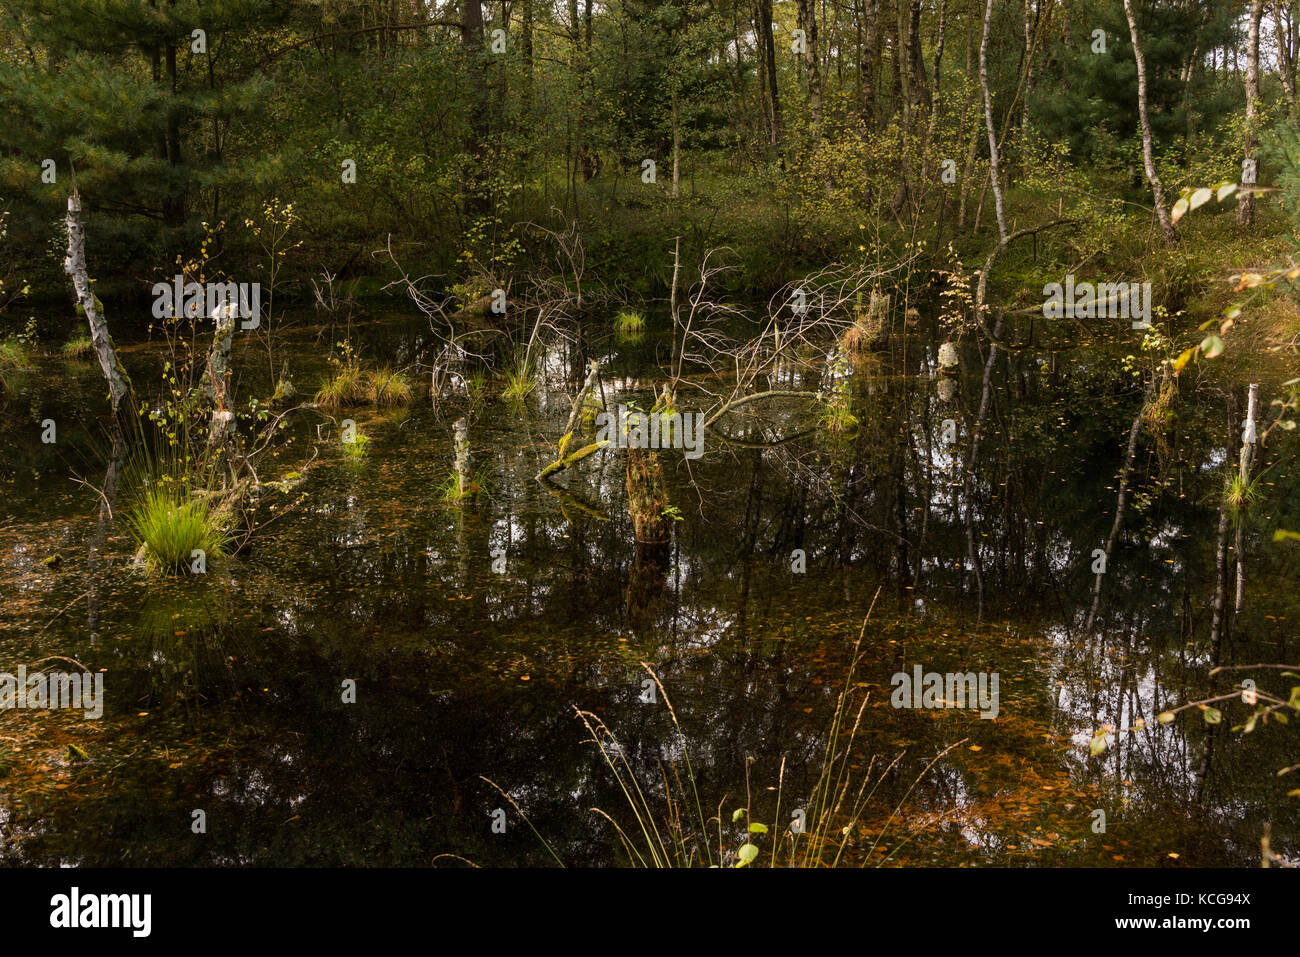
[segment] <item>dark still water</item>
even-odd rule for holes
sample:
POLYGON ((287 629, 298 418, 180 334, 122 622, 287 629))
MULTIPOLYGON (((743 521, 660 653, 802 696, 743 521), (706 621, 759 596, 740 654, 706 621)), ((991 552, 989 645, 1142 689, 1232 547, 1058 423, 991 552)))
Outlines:
MULTIPOLYGON (((329 419, 309 410, 290 416, 285 447, 261 465, 263 528, 239 554, 199 576, 160 580, 136 568, 126 514, 136 493, 124 476, 110 505, 100 494, 110 457, 99 368, 44 355, 0 405, 0 672, 81 666, 105 674, 105 712, 0 710, 0 859, 9 864, 354 865, 484 865, 624 865, 647 845, 624 788, 652 809, 666 844, 674 816, 708 818, 709 847, 683 838, 704 864, 744 844, 743 806, 771 832, 754 836, 761 863, 811 797, 830 745, 870 788, 842 844, 841 864, 1257 866, 1266 827, 1275 853, 1300 858, 1295 774, 1296 728, 1272 720, 1238 731, 1254 708, 1229 699, 1212 725, 1194 707, 1159 725, 1159 711, 1232 691, 1246 675, 1285 700, 1295 679, 1270 669, 1208 673, 1219 665, 1281 664, 1296 660, 1297 544, 1271 541, 1275 528, 1300 529, 1294 442, 1276 431, 1259 453, 1260 495, 1241 531, 1246 602, 1212 635, 1221 488, 1237 454, 1228 400, 1253 380, 1267 405, 1286 371, 1222 367, 1181 375, 1165 416, 1142 426, 1127 477, 1124 521, 1099 577, 1093 570, 1112 530, 1132 420, 1143 402, 1142 380, 1124 368, 1128 334, 1067 347, 1009 342, 985 375, 986 354, 969 348, 955 379, 934 374, 934 343, 908 336, 859 361, 847 386, 857 431, 752 447, 815 425, 806 405, 773 401, 710 429, 701 458, 661 453, 678 517, 668 546, 637 546, 628 512, 623 451, 603 450, 546 487, 532 478, 554 455, 576 384, 555 380, 520 404, 458 395, 393 411, 348 411, 372 440, 366 457, 346 460, 329 419), (997 717, 967 708, 894 708, 893 675, 925 672, 997 675, 997 717), (446 505, 439 492, 453 469, 452 423, 468 412, 472 458, 486 492, 470 505, 446 505), (600 750, 575 708, 598 717, 618 741, 600 750), (829 725, 847 683, 851 714, 835 734, 829 725), (57 442, 41 442, 44 420, 57 423, 57 442)), ((605 353, 606 401, 651 404, 653 335, 641 349, 605 353)), ((394 316, 357 329, 363 356, 403 366, 415 358, 420 328, 394 316)), ((157 383, 163 355, 155 342, 122 349, 138 390, 157 383)), ((236 348, 240 395, 268 392, 255 344, 236 348)), ((310 396, 327 371, 321 358, 293 360, 298 389, 310 396)), ((291 353, 322 357, 330 342, 300 326, 291 353)), ((581 371, 584 356, 561 356, 555 364, 581 371)), ((1229 564, 1237 562, 1235 524, 1227 530, 1229 564)))

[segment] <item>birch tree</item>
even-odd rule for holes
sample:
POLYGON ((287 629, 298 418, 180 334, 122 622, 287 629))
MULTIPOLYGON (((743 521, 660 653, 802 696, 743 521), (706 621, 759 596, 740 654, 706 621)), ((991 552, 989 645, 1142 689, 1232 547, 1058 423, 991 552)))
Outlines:
POLYGON ((990 153, 990 176, 994 195, 1000 245, 1007 243, 1007 231, 1000 177, 999 153, 988 79, 987 51, 993 6, 993 0, 987 0, 984 15, 982 36, 979 53, 979 72, 980 84, 984 102, 986 126, 990 153))
POLYGON ((132 390, 131 382, 117 357, 105 318, 100 311, 100 304, 91 287, 86 264, 84 228, 81 219, 81 204, 79 193, 74 190, 67 201, 67 214, 68 250, 64 265, 65 270, 72 280, 77 301, 86 316, 95 353, 108 384, 112 409, 116 415, 123 399, 130 395, 132 390))
MULTIPOLYGON (((1246 101, 1244 145, 1241 181, 1243 187, 1255 187, 1257 180, 1257 151, 1258 139, 1256 127, 1258 112, 1259 90, 1259 78, 1260 26, 1263 10, 1263 0, 1252 0, 1249 12, 1247 63, 1245 79, 1245 97, 1246 101)), ((1238 212, 1238 225, 1251 226, 1254 220, 1254 195, 1247 189, 1239 195, 1238 212)))
POLYGON ((1148 113, 1147 82, 1146 65, 1139 38, 1138 28, 1131 1, 1124 0, 1124 8, 1135 58, 1138 82, 1138 99, 1139 119, 1142 136, 1145 173, 1153 193, 1156 216, 1166 242, 1172 245, 1177 242, 1177 235, 1164 199, 1164 190, 1155 165, 1152 129, 1148 113))

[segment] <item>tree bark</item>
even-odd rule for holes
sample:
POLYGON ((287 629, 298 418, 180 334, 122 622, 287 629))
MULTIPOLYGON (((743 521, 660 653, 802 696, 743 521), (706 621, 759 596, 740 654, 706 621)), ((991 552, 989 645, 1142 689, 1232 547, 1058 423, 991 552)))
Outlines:
POLYGON ((662 467, 656 451, 630 447, 626 451, 626 484, 629 497, 629 508, 634 526, 635 540, 640 543, 664 543, 670 540, 670 520, 663 514, 669 502, 662 474, 662 467))
MULTIPOLYGON (((1245 114, 1244 154, 1241 184, 1244 188, 1257 185, 1257 152, 1258 138, 1256 129, 1259 95, 1259 33, 1264 0, 1252 0, 1249 15, 1247 63, 1245 82, 1246 109, 1245 114)), ((1238 225, 1248 227, 1254 223, 1255 199, 1254 194, 1244 190, 1239 196, 1238 209, 1238 225)))
MULTIPOLYGON (((1247 413, 1243 430, 1241 447, 1239 455, 1239 476, 1244 491, 1249 488, 1251 467, 1256 439, 1256 419, 1259 390, 1258 383, 1250 383, 1248 391, 1247 413)), ((1245 510, 1243 502, 1243 513, 1238 516, 1235 542, 1236 560, 1236 572, 1235 613, 1240 614, 1245 608, 1246 573, 1244 563, 1244 550, 1245 510)))
POLYGON ((1038 15, 1034 8, 1033 0, 1024 0, 1024 38, 1023 55, 1025 63, 1024 68, 1024 87, 1021 99, 1021 144, 1026 143, 1029 135, 1029 115, 1028 102, 1034 77, 1033 69, 1034 65, 1033 61, 1035 42, 1035 31, 1038 15))
POLYGON ((1145 171, 1153 193, 1156 216, 1166 242, 1171 245, 1177 243, 1177 235, 1164 199, 1164 190, 1155 166, 1152 129, 1150 123, 1147 104, 1147 80, 1145 59, 1140 44, 1137 23, 1130 0, 1124 0, 1124 7, 1137 69, 1139 118, 1141 128, 1145 171))
POLYGON ((987 54, 990 26, 994 0, 987 0, 983 21, 982 36, 979 54, 979 73, 981 89, 985 108, 985 117, 990 153, 990 176, 994 193, 1000 244, 1007 242, 1007 234, 1001 185, 998 148, 988 81, 987 54))
POLYGON ((671 197, 675 199, 679 198, 680 190, 680 132, 678 98, 678 92, 674 89, 671 99, 672 143, 672 176, 671 197))
POLYGON ((231 376, 229 360, 232 342, 232 334, 237 313, 234 302, 221 307, 211 317, 216 325, 201 391, 214 403, 210 417, 208 443, 210 448, 217 449, 223 448, 229 439, 235 416, 228 406, 228 398, 231 376))
POLYGON ((863 38, 859 70, 861 80, 860 109, 865 126, 870 130, 874 124, 875 104, 876 95, 875 79, 879 58, 879 0, 862 0, 863 38))
POLYGON ((920 33, 922 9, 922 0, 912 0, 907 33, 907 52, 909 79, 909 88, 912 99, 913 110, 929 109, 932 103, 929 87, 923 62, 920 33))
POLYGON ((1288 5, 1278 1, 1274 7, 1274 31, 1279 51, 1279 67, 1284 95, 1287 99, 1290 113, 1294 116, 1296 103, 1295 47, 1292 42, 1291 29, 1288 19, 1284 17, 1284 9, 1288 5))
POLYGON ((472 492, 474 484, 469 445, 468 428, 468 423, 466 418, 462 416, 453 424, 454 440, 455 470, 458 483, 458 490, 462 496, 467 496, 472 492))
POLYGON ((781 112, 776 67, 775 42, 772 28, 773 8, 773 0, 759 0, 759 28, 762 48, 758 54, 765 59, 765 72, 767 83, 767 96, 770 113, 770 146, 779 146, 782 131, 781 112))
POLYGON ((112 410, 116 415, 123 399, 133 394, 131 382, 117 357, 105 319, 101 313, 88 276, 85 253, 85 238, 81 217, 81 204, 79 193, 74 191, 69 197, 67 207, 68 252, 63 268, 71 276, 77 300, 86 316, 98 361, 108 383, 112 410))
POLYGON ((808 86, 809 114, 814 140, 819 138, 822 110, 822 81, 818 49, 818 30, 815 5, 815 0, 798 0, 799 19, 805 32, 805 41, 804 63, 808 86))

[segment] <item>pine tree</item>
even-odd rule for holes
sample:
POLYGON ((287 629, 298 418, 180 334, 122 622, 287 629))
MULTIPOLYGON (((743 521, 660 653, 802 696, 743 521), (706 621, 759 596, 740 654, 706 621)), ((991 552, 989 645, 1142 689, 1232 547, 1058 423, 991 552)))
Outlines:
POLYGON ((124 260, 165 261, 193 237, 202 220, 222 217, 228 189, 257 179, 273 158, 232 155, 227 149, 228 136, 243 117, 259 111, 270 86, 256 69, 270 33, 288 9, 286 0, 18 0, 10 0, 12 21, 26 50, 43 51, 0 64, 0 179, 8 191, 25 198, 15 205, 37 247, 76 181, 94 221, 88 241, 96 248, 124 260))

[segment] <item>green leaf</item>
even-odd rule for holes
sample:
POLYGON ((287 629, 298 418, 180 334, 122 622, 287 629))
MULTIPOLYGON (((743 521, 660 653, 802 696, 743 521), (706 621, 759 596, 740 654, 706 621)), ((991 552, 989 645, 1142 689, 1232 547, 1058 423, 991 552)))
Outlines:
POLYGON ((1098 756, 1104 752, 1107 746, 1104 731, 1095 735, 1089 743, 1090 756, 1098 756))
POLYGON ((1218 187, 1216 197, 1217 201, 1222 201, 1237 190, 1237 185, 1233 183, 1228 183, 1218 187))
POLYGON ((762 823, 754 822, 749 823, 749 833, 768 833, 768 827, 762 823))
POLYGON ((1175 204, 1171 213, 1171 221, 1176 224, 1188 210, 1188 201, 1184 198, 1180 198, 1175 204))
POLYGON ((1234 319, 1234 320, 1240 316, 1241 310, 1240 306, 1235 305, 1224 310, 1223 314, 1225 318, 1234 319))
POLYGON ((1258 716, 1258 713, 1252 715, 1243 728, 1244 733, 1252 733, 1255 728, 1258 716))
POLYGON ((732 822, 734 823, 740 820, 740 818, 744 816, 746 810, 742 808, 737 808, 733 813, 732 822))
POLYGON ((1203 187, 1194 191, 1189 200, 1189 206, 1191 210, 1195 210, 1210 200, 1213 194, 1211 189, 1207 187, 1203 187))
POLYGON ((1276 529, 1271 540, 1274 542, 1279 542, 1287 540, 1296 540, 1300 541, 1300 533, 1283 529, 1276 529))
POLYGON ((1222 714, 1218 709, 1211 707, 1207 707, 1203 713, 1204 720, 1207 724, 1216 725, 1221 723, 1222 719, 1222 714))
POLYGON ((757 858, 759 851, 758 847, 747 842, 738 849, 738 855, 740 859, 736 867, 742 867, 752 862, 757 858))
POLYGON ((1173 712, 1166 711, 1159 714, 1157 718, 1158 723, 1162 724, 1168 724, 1174 721, 1176 716, 1173 712))
POLYGON ((1200 347, 1207 359, 1214 359, 1223 353, 1225 346, 1222 340, 1216 335, 1211 334, 1204 339, 1200 347))

